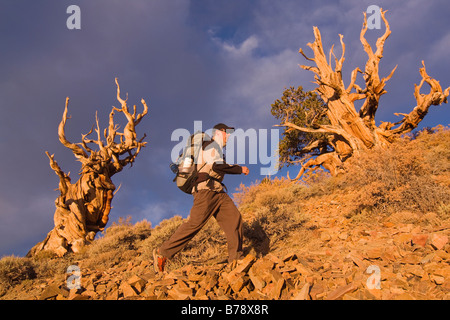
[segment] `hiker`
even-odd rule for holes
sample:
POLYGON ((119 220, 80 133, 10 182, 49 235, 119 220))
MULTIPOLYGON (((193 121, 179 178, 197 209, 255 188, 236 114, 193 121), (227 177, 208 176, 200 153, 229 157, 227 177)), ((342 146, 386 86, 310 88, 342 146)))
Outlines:
POLYGON ((171 258, 185 247, 190 240, 196 235, 212 216, 216 219, 219 225, 224 231, 226 235, 228 246, 228 262, 241 258, 242 254, 243 233, 242 218, 240 213, 232 200, 226 192, 226 188, 222 182, 225 174, 243 174, 248 175, 249 171, 248 167, 237 165, 230 165, 225 163, 223 155, 223 149, 226 145, 227 139, 235 129, 219 122, 213 129, 213 136, 211 140, 207 141, 203 141, 197 165, 198 171, 198 175, 192 192, 194 199, 193 205, 191 209, 189 219, 181 225, 169 239, 163 243, 161 247, 153 249, 154 266, 156 272, 163 272, 166 261, 171 258))

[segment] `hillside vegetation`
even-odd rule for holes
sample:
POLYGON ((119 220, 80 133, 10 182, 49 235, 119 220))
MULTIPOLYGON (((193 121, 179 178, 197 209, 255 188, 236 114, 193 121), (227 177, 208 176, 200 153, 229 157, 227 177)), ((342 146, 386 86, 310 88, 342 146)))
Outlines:
POLYGON ((152 250, 170 236, 183 221, 179 215, 165 221, 154 227, 146 220, 132 224, 130 218, 123 219, 107 228, 99 239, 79 253, 69 253, 60 259, 45 251, 32 258, 9 256, 0 259, 0 299, 450 299, 450 245, 448 239, 450 232, 450 129, 441 126, 410 137, 402 138, 386 150, 372 150, 354 158, 346 173, 332 178, 320 170, 305 176, 302 182, 292 182, 286 179, 266 179, 248 186, 241 186, 233 196, 244 218, 245 252, 247 256, 243 261, 226 264, 226 238, 213 218, 184 250, 168 263, 166 274, 160 275, 153 273, 152 250), (81 270, 81 289, 67 289, 67 267, 76 264, 81 270), (378 288, 369 283, 376 275, 380 281, 378 288))

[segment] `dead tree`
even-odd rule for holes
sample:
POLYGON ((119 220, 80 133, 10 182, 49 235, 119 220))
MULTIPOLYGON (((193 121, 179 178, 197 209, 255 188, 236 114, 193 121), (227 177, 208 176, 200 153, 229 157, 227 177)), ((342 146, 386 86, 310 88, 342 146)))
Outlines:
POLYGON ((46 153, 50 161, 50 166, 55 172, 59 178, 59 186, 60 196, 55 200, 56 209, 54 216, 55 227, 49 232, 44 240, 33 247, 26 256, 32 256, 43 250, 53 251, 60 257, 68 251, 78 252, 84 245, 90 243, 94 238, 97 232, 103 230, 107 224, 114 192, 116 188, 110 177, 119 172, 128 164, 132 165, 141 150, 146 144, 143 140, 146 134, 138 141, 135 128, 149 111, 144 99, 140 100, 143 106, 142 113, 137 114, 135 104, 131 113, 127 105, 127 99, 123 100, 120 96, 120 87, 116 78, 117 90, 117 98, 122 108, 113 107, 109 117, 109 126, 101 132, 97 116, 96 123, 87 134, 82 135, 81 143, 72 143, 67 140, 65 133, 65 127, 67 119, 69 97, 66 98, 65 108, 58 130, 59 140, 65 147, 69 148, 81 163, 80 177, 77 182, 72 183, 69 174, 64 173, 54 159, 54 155, 46 153), (123 132, 119 132, 119 126, 114 123, 115 112, 123 113, 127 120, 123 132), (93 132, 95 126, 96 137, 92 139, 88 138, 93 132), (94 144, 98 148, 91 148, 94 144))
POLYGON ((302 168, 294 180, 298 180, 306 169, 318 166, 322 166, 330 171, 334 175, 341 171, 344 162, 349 158, 356 155, 361 151, 378 147, 384 148, 393 142, 394 138, 411 131, 418 126, 432 105, 439 105, 447 102, 450 87, 443 91, 439 82, 428 75, 423 61, 419 71, 422 79, 419 85, 415 85, 414 95, 417 104, 409 114, 394 114, 402 117, 397 123, 382 122, 378 127, 375 122, 375 116, 379 106, 380 97, 387 92, 385 88, 386 83, 394 74, 396 67, 386 77, 380 78, 379 73, 379 64, 383 55, 384 45, 391 32, 389 24, 385 17, 386 11, 380 10, 382 19, 386 27, 384 34, 377 39, 375 52, 364 36, 368 28, 366 13, 364 13, 364 22, 360 35, 360 40, 368 57, 364 72, 357 68, 351 72, 350 83, 346 86, 342 78, 342 69, 344 61, 345 47, 343 40, 343 35, 339 35, 342 48, 342 52, 339 59, 335 56, 332 45, 327 58, 323 48, 320 31, 317 27, 313 28, 315 41, 306 45, 312 49, 315 58, 309 58, 300 48, 299 52, 308 60, 316 64, 312 66, 301 65, 301 68, 311 71, 315 74, 315 83, 319 86, 315 89, 327 106, 325 111, 330 123, 329 125, 319 125, 313 124, 307 128, 298 126, 289 121, 289 112, 286 110, 286 116, 279 126, 283 126, 290 130, 313 133, 322 133, 327 135, 327 139, 311 142, 307 148, 313 149, 320 145, 324 152, 302 164, 302 168), (362 74, 366 88, 361 88, 356 82, 358 74, 362 74), (430 86, 430 90, 427 94, 420 92, 425 82, 430 86), (364 100, 361 109, 357 111, 354 104, 358 100, 364 100), (324 142, 329 148, 323 147, 324 142))

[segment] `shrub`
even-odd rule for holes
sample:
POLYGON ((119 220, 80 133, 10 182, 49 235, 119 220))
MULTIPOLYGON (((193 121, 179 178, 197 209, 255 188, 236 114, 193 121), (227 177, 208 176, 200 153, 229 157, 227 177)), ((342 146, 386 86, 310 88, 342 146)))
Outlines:
POLYGON ((337 179, 339 188, 354 194, 353 200, 355 210, 359 211, 363 209, 373 211, 377 213, 391 214, 398 211, 409 211, 415 213, 440 212, 444 216, 450 200, 450 150, 450 130, 439 126, 432 135, 426 131, 417 135, 416 140, 406 137, 395 143, 386 149, 370 150, 351 160, 348 172, 337 179))
POLYGON ((130 217, 125 220, 120 218, 118 223, 114 223, 108 228, 104 232, 102 237, 96 240, 90 245, 86 247, 86 250, 83 254, 87 257, 85 264, 86 267, 100 267, 102 266, 106 268, 113 266, 123 261, 126 261, 133 257, 138 255, 137 248, 140 247, 140 242, 149 237, 151 233, 151 224, 146 219, 133 225, 130 222, 130 217))
POLYGON ((6 256, 0 259, 0 296, 4 295, 9 287, 22 281, 28 279, 32 279, 36 277, 35 271, 30 259, 28 258, 24 258, 13 256, 6 256))
POLYGON ((300 210, 302 200, 304 199, 303 194, 308 192, 308 187, 284 178, 276 178, 272 180, 267 179, 261 183, 256 183, 248 187, 241 185, 238 193, 234 195, 244 220, 244 235, 249 242, 251 247, 258 253, 266 254, 272 246, 280 242, 291 235, 293 231, 301 227, 307 220, 306 216, 300 210))
POLYGON ((152 256, 152 252, 154 248, 157 248, 162 245, 163 242, 169 238, 182 223, 183 221, 182 217, 178 215, 171 218, 161 221, 159 225, 152 229, 151 234, 149 237, 140 243, 140 250, 144 256, 149 259, 153 259, 152 256))

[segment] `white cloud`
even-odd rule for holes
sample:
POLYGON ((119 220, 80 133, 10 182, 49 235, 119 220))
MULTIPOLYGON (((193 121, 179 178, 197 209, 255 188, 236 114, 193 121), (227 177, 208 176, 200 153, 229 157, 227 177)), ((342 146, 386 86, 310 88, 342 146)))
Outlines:
POLYGON ((162 201, 154 200, 154 201, 146 203, 143 207, 133 212, 133 219, 139 221, 145 219, 151 222, 153 227, 159 224, 162 220, 170 218, 174 216, 179 215, 185 218, 189 213, 190 207, 187 206, 183 208, 181 201, 162 201))
POLYGON ((252 35, 244 41, 237 47, 234 45, 226 43, 221 44, 223 49, 229 53, 236 57, 240 57, 252 55, 252 51, 258 47, 258 40, 256 36, 252 35))
POLYGON ((229 117, 230 121, 240 121, 239 126, 261 128, 273 122, 270 112, 270 105, 281 96, 285 87, 303 85, 307 86, 311 76, 308 72, 301 70, 298 65, 302 60, 301 56, 295 50, 287 49, 277 52, 270 52, 264 55, 258 54, 254 50, 258 48, 258 36, 252 35, 239 44, 233 45, 214 37, 212 39, 222 51, 222 60, 228 70, 227 79, 224 85, 223 95, 220 99, 224 105, 223 118, 229 117), (245 114, 252 117, 240 117, 236 115, 245 114), (302 78, 306 80, 300 82, 302 78))

